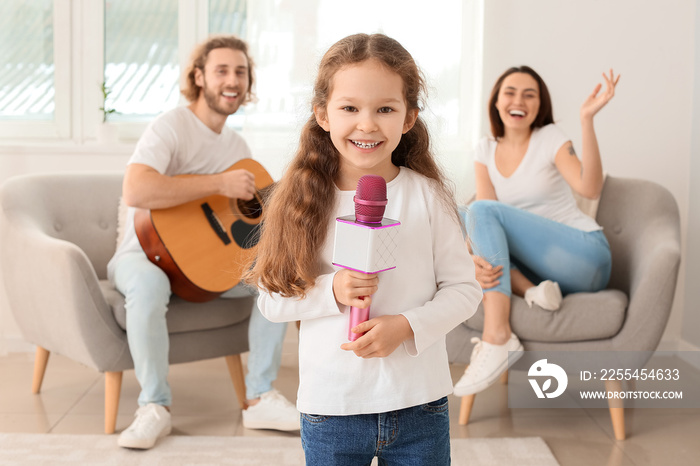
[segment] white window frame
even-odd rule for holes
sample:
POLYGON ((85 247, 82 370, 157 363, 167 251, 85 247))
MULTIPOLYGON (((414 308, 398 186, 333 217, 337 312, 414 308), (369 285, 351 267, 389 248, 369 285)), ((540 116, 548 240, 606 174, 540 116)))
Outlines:
POLYGON ((55 89, 54 100, 54 115, 52 120, 22 120, 0 121, 0 139, 52 139, 56 140, 69 138, 71 134, 71 77, 71 35, 72 25, 71 4, 70 0, 53 0, 54 85, 55 89))
MULTIPOLYGON (((98 126, 102 125, 102 113, 99 109, 103 105, 100 85, 104 79, 104 21, 96 21, 96 18, 104 18, 104 2, 100 0, 53 0, 55 108, 53 119, 45 121, 29 120, 0 121, 0 152, 16 152, 17 147, 36 147, 39 152, 48 145, 57 146, 88 146, 89 150, 94 150, 97 143, 98 126)), ((178 0, 178 36, 179 62, 182 69, 189 60, 189 54, 193 47, 208 36, 208 0, 178 0)), ((118 144, 131 145, 140 137, 148 122, 105 122, 117 129, 119 136, 118 144)))
MULTIPOLYGON (((194 46, 206 38, 208 34, 208 0, 178 0, 178 57, 181 71, 189 61, 189 55, 194 46)), ((95 75, 98 83, 104 81, 104 22, 91 22, 89 36, 94 38, 93 45, 94 50, 88 62, 95 64, 92 68, 85 71, 85 75, 95 75)), ((82 111, 88 118, 89 123, 84 125, 84 139, 93 140, 97 138, 97 127, 102 124, 102 113, 98 110, 102 105, 100 92, 94 92, 84 98, 85 106, 82 111)), ((144 122, 122 121, 113 122, 109 121, 103 124, 115 127, 121 142, 133 142, 140 137, 148 123, 144 122)), ((83 0, 89 10, 85 17, 104 17, 104 1, 92 2, 88 0, 83 0)))
MULTIPOLYGON (((98 130, 102 124, 102 97, 100 86, 104 77, 104 0, 54 0, 55 113, 53 121, 0 121, 0 154, 129 154, 149 122, 108 121, 106 125, 115 128, 120 136, 117 142, 109 144, 97 141, 98 130)), ((442 143, 442 158, 446 168, 456 183, 459 197, 472 189, 465 184, 471 169, 470 149, 479 137, 480 125, 475 125, 482 117, 481 86, 481 70, 482 31, 473 29, 475 24, 482 28, 483 0, 463 1, 462 23, 471 25, 462 29, 462 42, 459 134, 442 143)), ((239 127, 258 159, 273 166, 274 176, 280 176, 284 164, 280 160, 290 153, 298 138, 299 125, 285 125, 281 127, 250 125, 247 117, 229 118, 229 124, 239 127)), ((180 68, 184 69, 194 46, 206 38, 209 32, 209 0, 178 0, 178 43, 180 68)), ((253 0, 248 4, 249 12, 253 5, 260 6, 257 0, 253 0)), ((267 14, 269 10, 256 13, 267 14)))

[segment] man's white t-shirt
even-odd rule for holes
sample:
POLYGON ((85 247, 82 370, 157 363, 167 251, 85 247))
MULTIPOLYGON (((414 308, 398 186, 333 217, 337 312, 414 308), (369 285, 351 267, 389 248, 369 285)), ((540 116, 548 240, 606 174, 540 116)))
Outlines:
MULTIPOLYGON (((181 106, 160 115, 149 125, 140 139, 128 164, 138 163, 150 166, 160 173, 169 176, 184 174, 212 174, 222 172, 241 159, 251 157, 251 151, 241 136, 231 129, 225 126, 219 134, 207 127, 187 106, 181 106)), ((142 250, 134 229, 134 208, 129 207, 124 233, 124 238, 108 265, 108 276, 112 276, 114 264, 125 253, 142 250)))
POLYGON ((550 124, 532 131, 528 148, 521 162, 515 171, 508 177, 503 176, 496 166, 495 160, 496 140, 492 138, 485 138, 478 144, 474 160, 486 166, 498 200, 504 203, 584 231, 593 231, 603 229, 592 218, 586 215, 578 208, 570 187, 556 167, 555 158, 558 151, 569 139, 556 125, 550 124))

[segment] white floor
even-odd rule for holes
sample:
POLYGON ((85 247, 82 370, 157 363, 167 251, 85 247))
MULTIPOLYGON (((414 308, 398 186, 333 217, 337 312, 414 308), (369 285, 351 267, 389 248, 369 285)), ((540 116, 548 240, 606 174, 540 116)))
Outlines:
MULTIPOLYGON (((700 464, 700 409, 628 409, 626 413, 627 441, 614 440, 608 409, 508 409, 506 385, 496 384, 477 396, 469 425, 458 426, 459 400, 451 396, 452 437, 460 438, 542 437, 562 466, 589 465, 683 465, 700 464)), ((104 375, 58 355, 51 355, 41 393, 37 395, 30 394, 34 354, 15 353, 0 357, 0 432, 96 434, 104 430, 104 375)), ((172 366, 169 380, 173 391, 174 401, 172 408, 174 428, 173 435, 255 436, 284 435, 278 432, 246 430, 242 426, 240 413, 224 359, 216 359, 172 366)), ((117 433, 128 426, 137 406, 138 386, 132 370, 124 373, 117 427, 117 433)), ((276 387, 291 400, 295 399, 298 377, 292 342, 287 349, 276 387)), ((452 366, 453 377, 456 381, 464 370, 464 366, 452 366)))

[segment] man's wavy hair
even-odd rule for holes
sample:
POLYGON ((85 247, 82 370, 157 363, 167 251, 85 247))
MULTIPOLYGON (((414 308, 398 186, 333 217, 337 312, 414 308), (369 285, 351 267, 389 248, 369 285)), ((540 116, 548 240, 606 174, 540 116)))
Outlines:
MULTIPOLYGON (((336 185, 340 172, 340 154, 333 144, 330 135, 320 127, 313 112, 302 130, 298 149, 285 174, 275 187, 266 208, 255 262, 245 277, 247 283, 282 296, 303 298, 313 285, 320 272, 320 252, 327 237, 335 203, 336 185)), ((339 70, 373 59, 401 77, 403 82, 403 93, 408 110, 420 109, 420 100, 425 92, 425 82, 411 55, 395 40, 381 34, 357 34, 345 38, 331 46, 321 60, 311 102, 312 107, 325 112, 332 90, 334 76, 339 70)), ((447 185, 442 172, 435 160, 430 144, 429 131, 419 115, 413 127, 403 135, 392 155, 392 164, 412 169, 430 179, 435 192, 457 216, 452 190, 447 185)))
POLYGON ((243 52, 247 59, 248 65, 248 89, 242 103, 243 105, 256 99, 253 91, 254 77, 254 64, 248 52, 248 46, 246 42, 233 35, 217 35, 210 38, 196 47, 191 54, 190 62, 184 73, 184 86, 181 90, 182 95, 190 102, 194 102, 199 98, 202 88, 195 83, 195 73, 196 69, 200 69, 203 73, 209 54, 212 50, 220 48, 227 48, 243 52))

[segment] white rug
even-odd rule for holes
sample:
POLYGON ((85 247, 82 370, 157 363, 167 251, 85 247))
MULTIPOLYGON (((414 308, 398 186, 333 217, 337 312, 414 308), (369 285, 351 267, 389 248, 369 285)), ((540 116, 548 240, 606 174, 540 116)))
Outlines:
MULTIPOLYGON (((222 437, 200 436, 169 436, 159 442, 154 449, 143 451, 121 449, 116 444, 116 436, 94 435, 28 434, 0 433, 0 466, 26 465, 39 466, 60 465, 141 466, 152 465, 175 466, 253 465, 270 466, 304 465, 304 458, 299 438, 279 437, 222 437)), ((475 466, 485 465, 554 466, 559 465, 542 438, 526 438, 480 439, 452 439, 452 464, 456 466, 464 465, 475 466)))

